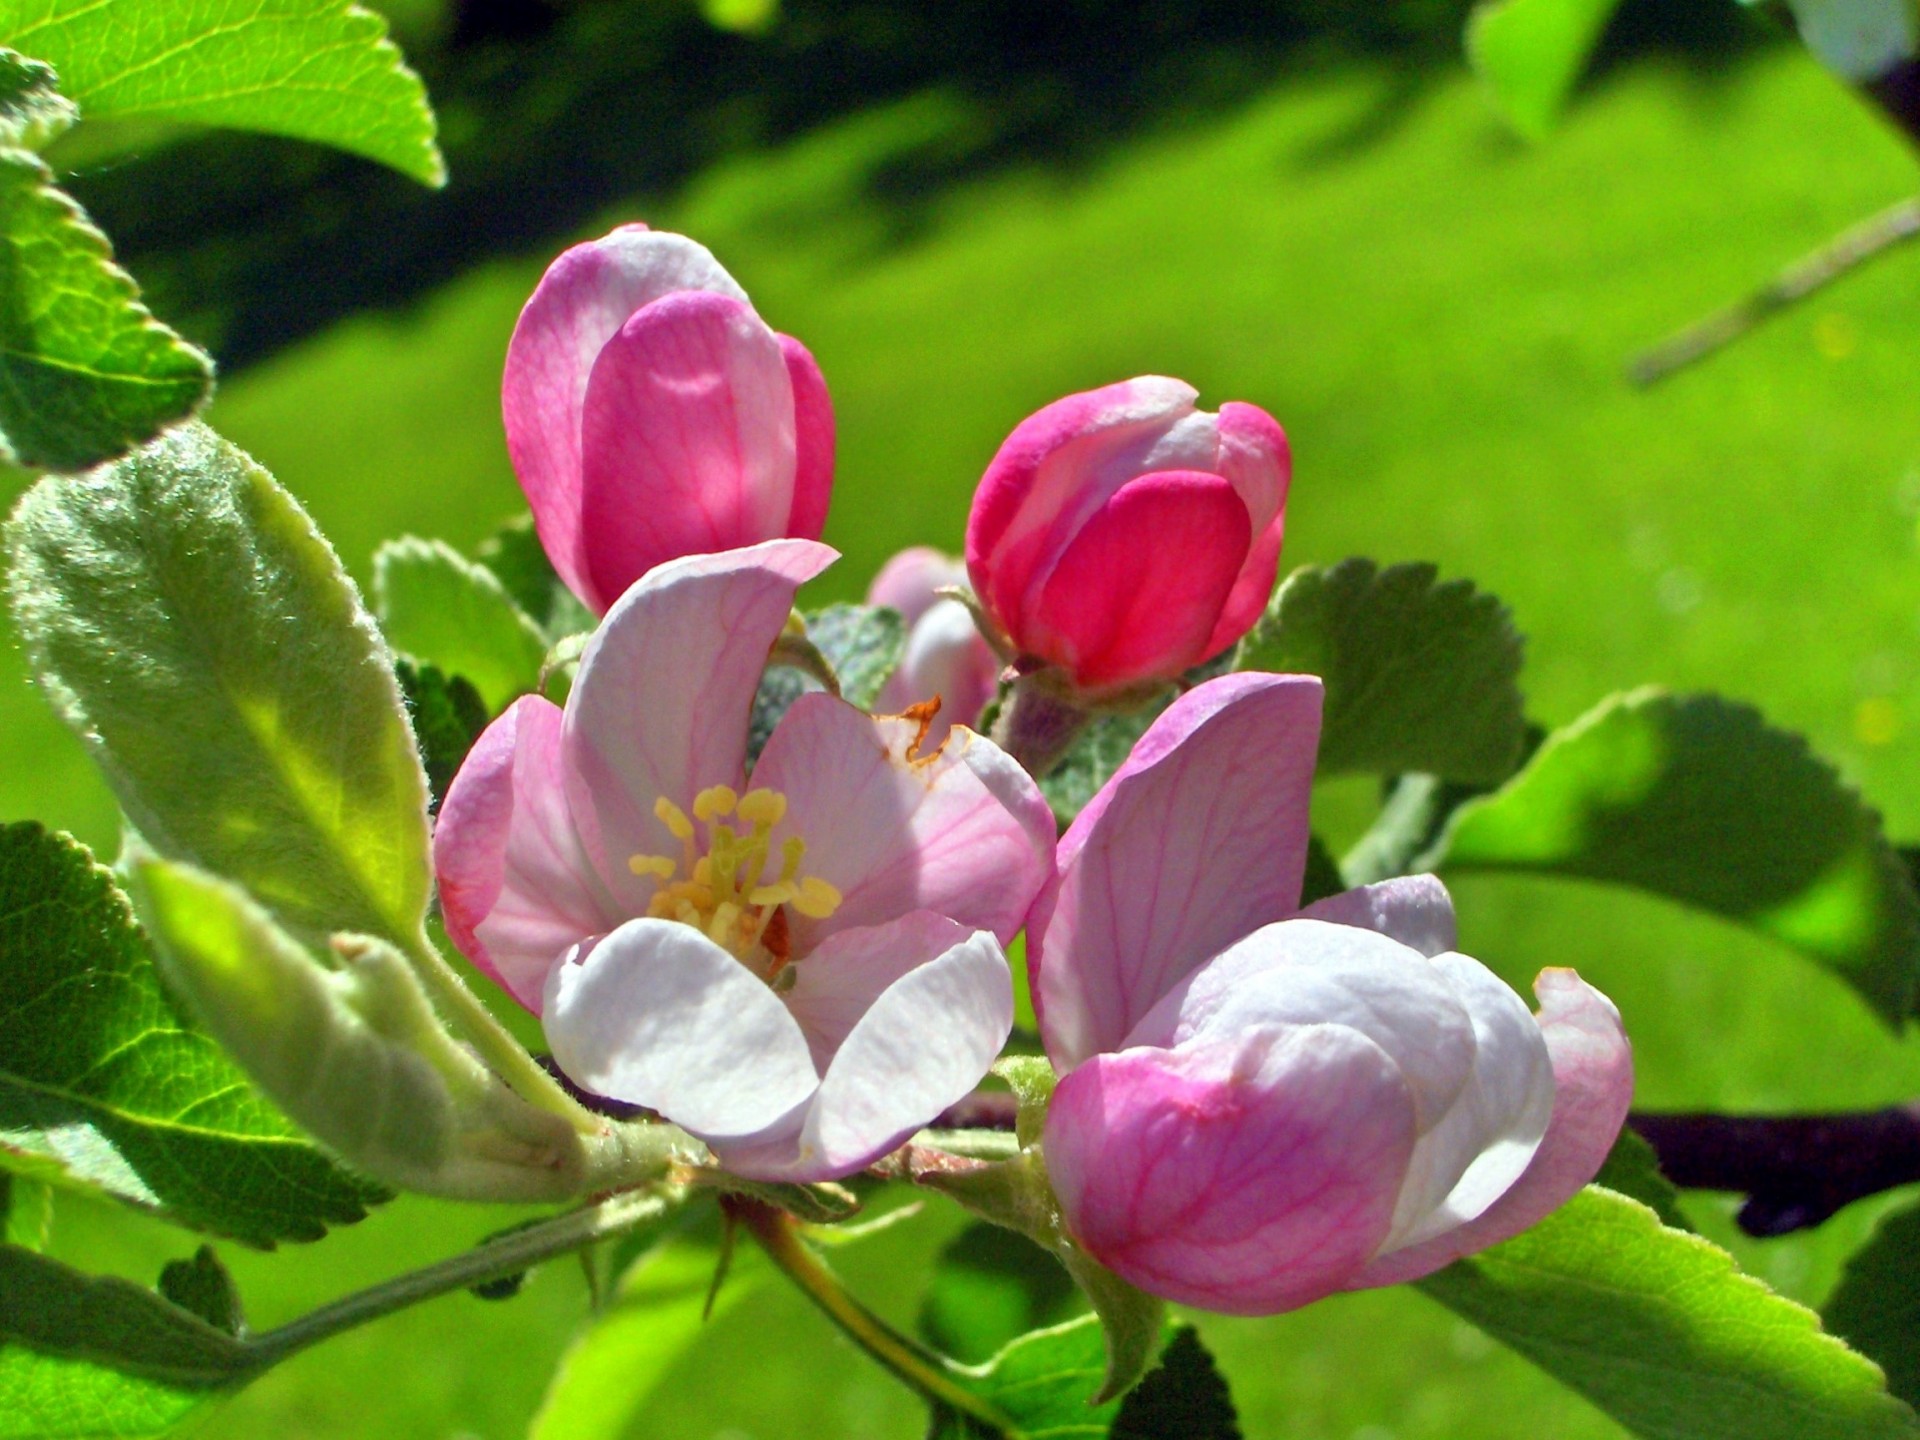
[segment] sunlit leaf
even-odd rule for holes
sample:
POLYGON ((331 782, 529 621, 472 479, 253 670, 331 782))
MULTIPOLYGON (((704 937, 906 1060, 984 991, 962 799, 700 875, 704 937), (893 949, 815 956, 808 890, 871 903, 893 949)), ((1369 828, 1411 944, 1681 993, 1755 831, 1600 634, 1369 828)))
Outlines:
POLYGON ((53 1215, 53 1192, 50 1185, 0 1169, 0 1241, 36 1251, 44 1250, 50 1238, 53 1215))
POLYGON ((1840 1281, 1824 1309, 1827 1328, 1879 1364, 1886 1373, 1890 1390, 1911 1404, 1920 1404, 1920 1207, 1908 1207, 1883 1218, 1870 1241, 1850 1257, 1840 1281))
POLYGON ((255 1092, 218 1046, 183 1017, 163 990, 144 940, 111 876, 76 842, 25 823, 0 828, 0 1017, 8 1039, 0 1054, 0 1164, 34 1179, 107 1194, 183 1223, 259 1244, 321 1237, 328 1225, 356 1221, 384 1192, 340 1170, 255 1092))
POLYGON ((28 150, 0 148, 0 443, 15 461, 30 468, 72 471, 114 458, 194 413, 212 391, 212 366, 208 358, 151 317, 130 277, 114 263, 110 244, 73 200, 53 185, 49 168, 28 150))
POLYGON ((1698 1237, 1666 1228, 1647 1206, 1592 1186, 1533 1230, 1418 1282, 1420 1288, 1579 1392, 1636 1435, 1655 1440, 1912 1440, 1920 1431, 1912 1410, 1888 1393, 1879 1369, 1820 1328, 1818 1317, 1739 1271, 1728 1254, 1698 1237))
POLYGON ((388 39, 385 19, 347 0, 0 0, 0 43, 55 66, 63 89, 89 116, 142 115, 195 124, 263 131, 328 144, 372 158, 436 187, 446 180, 424 88, 388 39))
POLYGON ((1105 1437, 1121 1406, 1118 1398, 1097 1406, 1089 1404, 1107 1372, 1106 1348, 1097 1318, 1088 1315, 1058 1326, 1029 1333, 1009 1344, 989 1362, 959 1377, 963 1385, 1009 1422, 996 1428, 955 1409, 937 1409, 927 1440, 1067 1440, 1073 1437, 1105 1437))
POLYGON ((1620 0, 1483 0, 1470 15, 1465 46, 1471 64, 1486 83, 1498 108, 1513 127, 1528 138, 1541 139, 1552 129, 1620 0))
POLYGON ((1518 681, 1523 645, 1503 604, 1462 580, 1441 582, 1430 564, 1381 567, 1357 557, 1328 568, 1302 568, 1284 581, 1264 617, 1242 642, 1234 658, 1234 669, 1320 675, 1326 690, 1317 768, 1321 774, 1423 772, 1458 781, 1498 781, 1510 774, 1519 757, 1525 732, 1518 681))
POLYGON ((296 502, 242 452, 197 424, 182 428, 125 460, 79 477, 44 479, 24 498, 8 528, 14 613, 32 663, 55 706, 85 740, 138 830, 153 848, 240 882, 290 927, 316 942, 337 929, 384 935, 404 947, 418 942, 429 891, 426 785, 386 647, 334 554, 296 502))
POLYGON ((78 114, 77 108, 57 89, 57 79, 52 67, 0 48, 0 145, 39 150, 72 125, 78 114))
POLYGON ((374 603, 383 632, 396 651, 472 683, 495 714, 517 697, 535 690, 548 646, 543 634, 510 596, 491 569, 463 557, 444 542, 408 537, 381 545, 374 558, 374 603))
POLYGON ((1676 1229, 1689 1230, 1693 1228, 1679 1208, 1679 1191, 1660 1169, 1658 1157, 1651 1144, 1629 1126, 1621 1130, 1594 1183, 1639 1201, 1654 1210, 1664 1224, 1676 1229))
POLYGON ((1447 869, 1537 872, 1628 885, 1724 916, 1800 950, 1847 981, 1889 1022, 1897 1025, 1909 1010, 1920 969, 1920 907, 1904 865, 1883 836, 1880 819, 1799 736, 1773 728, 1754 709, 1711 695, 1676 696, 1650 689, 1614 697, 1550 737, 1506 787, 1461 807, 1426 865, 1442 862, 1447 869))

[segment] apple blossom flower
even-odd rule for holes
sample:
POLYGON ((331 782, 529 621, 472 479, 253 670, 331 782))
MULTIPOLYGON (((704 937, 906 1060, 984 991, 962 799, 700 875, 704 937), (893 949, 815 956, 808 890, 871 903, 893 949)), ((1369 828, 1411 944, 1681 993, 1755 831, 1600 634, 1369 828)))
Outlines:
POLYGON ((783 717, 746 779, 748 715, 769 650, 789 615, 795 590, 835 556, 816 541, 782 540, 658 565, 617 601, 588 643, 564 711, 538 695, 520 698, 477 740, 441 807, 433 847, 447 932, 461 951, 537 1015, 563 1072, 589 1091, 650 1108, 704 1140, 724 1165, 750 1178, 812 1180, 850 1173, 887 1151, 969 1090, 996 1057, 1011 1027, 1011 980, 1003 951, 1051 869, 1053 820, 1035 784, 994 744, 958 726, 941 748, 923 747, 912 719, 869 715, 823 692, 802 696, 783 717))
POLYGON ((1035 1003, 1049 1056, 1061 1074, 1043 1130, 1045 1162, 1069 1229, 1093 1256, 1134 1284, 1174 1301, 1236 1314, 1277 1313, 1340 1290, 1408 1281, 1520 1231, 1559 1206, 1597 1172, 1624 1120, 1632 1085, 1631 1053, 1613 1004, 1569 970, 1545 970, 1536 983, 1538 1017, 1482 964, 1456 952, 1451 899, 1432 875, 1389 880, 1298 908, 1308 846, 1307 811, 1322 692, 1313 676, 1236 674, 1202 684, 1168 708, 1060 841, 1057 872, 1029 917, 1035 1003))
POLYGON ((1180 380, 1152 375, 1063 398, 1017 425, 988 467, 975 495, 966 538, 966 562, 980 603, 1021 656, 1058 668, 1075 688, 1092 695, 1173 677, 1226 649, 1248 630, 1267 604, 1277 573, 1291 463, 1287 438, 1274 418, 1252 404, 1228 403, 1216 414, 1194 409, 1197 391, 1180 380))
POLYGON ((954 722, 973 724, 994 693, 1001 664, 979 631, 966 604, 936 592, 966 584, 964 564, 930 547, 918 546, 900 551, 884 565, 869 588, 868 603, 898 610, 909 628, 901 664, 885 685, 875 703, 876 711, 896 713, 938 697, 942 705, 930 724, 928 742, 937 744, 954 722))
POLYGON ((521 313, 509 346, 501 391, 508 452, 533 512, 538 535, 559 577, 598 615, 649 569, 683 554, 712 553, 784 536, 818 539, 826 519, 834 460, 834 419, 825 383, 811 355, 798 341, 770 329, 708 250, 686 237, 633 224, 568 250, 550 265, 521 313))

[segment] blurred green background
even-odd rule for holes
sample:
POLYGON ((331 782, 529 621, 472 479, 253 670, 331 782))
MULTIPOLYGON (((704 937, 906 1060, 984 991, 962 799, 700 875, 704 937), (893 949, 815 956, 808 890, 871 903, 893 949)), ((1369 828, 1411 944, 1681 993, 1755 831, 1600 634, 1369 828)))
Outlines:
MULTIPOLYGON (((1622 382, 1627 356, 1915 186, 1913 154, 1795 46, 1766 43, 1719 0, 1634 4, 1560 135, 1533 149, 1506 134, 1459 61, 1457 4, 1063 5, 1050 22, 974 4, 914 26, 908 6, 789 7, 762 35, 726 35, 673 5, 459 6, 411 0, 394 17, 443 104, 455 187, 424 196, 350 162, 271 143, 135 134, 66 163, 157 305, 231 362, 210 418, 305 501, 363 583, 378 540, 408 530, 470 546, 520 505, 498 426, 497 377, 513 318, 544 264, 563 243, 638 217, 711 245, 772 323, 810 345, 832 385, 842 445, 829 537, 846 555, 815 597, 855 597, 888 552, 921 540, 958 548, 972 482, 1012 423, 1060 394, 1151 371, 1272 409, 1296 446, 1286 561, 1427 559, 1502 595, 1531 639, 1526 684, 1535 719, 1564 723, 1610 691, 1649 682, 1730 692, 1801 731, 1883 810, 1897 839, 1920 838, 1920 254, 1890 258, 1651 394, 1622 382), (245 174, 278 177, 249 201, 245 174)), ((1457 887, 1466 948, 1519 984, 1544 965, 1574 965, 1618 1000, 1637 1043, 1644 1107, 1813 1108, 1879 1104, 1920 1093, 1920 1046, 1891 1038, 1837 982, 1745 933, 1613 890, 1478 879, 1457 887)), ((1201 1320, 1232 1379, 1248 1435, 1299 1440, 1583 1439, 1624 1433, 1581 1401, 1410 1290, 1343 1297, 1270 1322, 1201 1320)), ((553 1264, 509 1303, 448 1298, 307 1353, 206 1419, 206 1436, 518 1436, 586 1302, 577 1269, 553 1264)), ((768 1287, 715 1323, 632 1432, 656 1437, 913 1436, 918 1408, 785 1289, 768 1287)), ((259 1325, 472 1242, 512 1214, 406 1201, 313 1247, 229 1255, 259 1325)), ((0 656, 0 818, 38 817, 111 850, 115 814, 82 754, 29 688, 11 639, 0 656)), ((1743 1242, 1716 1197, 1692 1197, 1691 1213, 1774 1285, 1816 1304, 1888 1200, 1854 1207, 1809 1237, 1743 1242)), ((148 1279, 192 1237, 63 1199, 55 1250, 76 1263, 148 1279)), ((835 1256, 863 1295, 902 1318, 955 1215, 934 1202, 919 1221, 835 1256)), ((1343 782, 1322 796, 1323 827, 1345 840, 1365 816, 1366 787, 1343 782)))

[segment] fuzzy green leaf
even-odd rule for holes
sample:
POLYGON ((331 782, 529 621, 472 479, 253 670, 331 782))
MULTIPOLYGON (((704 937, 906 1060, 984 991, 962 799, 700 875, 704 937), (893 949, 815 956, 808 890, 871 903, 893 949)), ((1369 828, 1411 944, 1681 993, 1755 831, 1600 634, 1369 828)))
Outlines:
POLYGON ((384 1193, 339 1169, 256 1094, 222 1051, 183 1017, 163 991, 146 943, 112 877, 79 843, 24 822, 0 829, 0 1018, 9 1039, 0 1060, 0 1164, 29 1178, 108 1194, 181 1223, 260 1245, 321 1237, 328 1225, 356 1221, 384 1193))
POLYGON ((1818 1317, 1739 1271, 1728 1254, 1698 1237, 1665 1228, 1650 1209, 1626 1197, 1593 1187, 1526 1233, 1418 1282, 1421 1289, 1578 1391, 1632 1432, 1649 1440, 1914 1440, 1920 1429, 1912 1411, 1888 1393, 1879 1369, 1820 1328, 1818 1317))
POLYGON ((442 798, 469 750, 489 721, 489 710, 477 690, 462 676, 449 676, 434 665, 420 665, 400 657, 395 664, 397 678, 405 695, 431 793, 437 799, 442 798))
POLYGON ((833 666, 843 699, 863 709, 871 707, 885 683, 899 665, 905 650, 906 628, 898 612, 884 607, 838 603, 807 615, 807 636, 833 666))
POLYGON ((444 542, 407 537, 381 545, 375 556, 374 603, 383 631, 395 650, 453 676, 463 677, 477 689, 492 713, 500 712, 516 697, 535 691, 548 646, 542 632, 514 601, 490 568, 466 559, 444 542))
POLYGON ((927 1440, 1071 1440, 1106 1436, 1121 1404, 1117 1397, 1098 1405, 1090 1404, 1106 1372, 1106 1347, 1097 1318, 1085 1316, 1051 1328, 1031 1332, 1013 1341, 983 1366, 953 1372, 956 1379, 1009 1422, 997 1428, 952 1410, 936 1409, 927 1440))
POLYGON ((56 707, 85 740, 144 840, 157 850, 238 881, 293 930, 315 941, 341 929, 384 936, 404 947, 418 942, 429 894, 427 787, 386 647, 333 552, 297 503, 242 452, 197 424, 176 431, 125 460, 82 476, 43 479, 23 500, 8 527, 14 614, 34 667, 56 707))
POLYGON ((1521 752, 1525 731, 1518 681, 1523 645, 1503 604, 1463 580, 1440 582, 1432 565, 1406 564, 1380 568, 1367 559, 1349 559, 1329 568, 1301 568, 1280 587, 1266 614, 1238 647, 1234 669, 1319 674, 1327 689, 1317 767, 1322 774, 1423 772, 1458 781, 1498 781, 1510 774, 1521 752))
POLYGON ((0 48, 0 146, 39 150, 67 129, 79 118, 77 108, 57 89, 57 78, 52 67, 0 48))
POLYGON ((1827 1303, 1824 1319, 1828 1329, 1874 1360, 1886 1373, 1890 1390, 1910 1404, 1920 1404, 1920 1207, 1911 1207, 1884 1216, 1870 1241, 1850 1257, 1840 1282, 1827 1303))
POLYGON ((0 149, 0 443, 11 458, 28 468, 75 471, 120 455, 194 413, 212 391, 212 366, 208 358, 151 317, 130 277, 113 263, 110 243, 72 199, 53 185, 51 172, 37 156, 23 149, 0 149))
POLYGON ((1102 717, 1092 722, 1079 736, 1059 763, 1040 778, 1039 784, 1061 827, 1069 825, 1131 753, 1132 747, 1166 706, 1162 703, 1132 713, 1102 717))
POLYGON ((1470 63, 1486 84, 1497 108, 1514 128, 1529 139, 1542 139, 1552 130, 1620 0, 1485 0, 1472 11, 1466 33, 1466 48, 1470 63))
POLYGON ((347 0, 0 0, 0 43, 53 64, 65 91, 90 116, 141 115, 185 123, 262 131, 332 145, 391 166, 433 187, 444 183, 446 175, 423 85, 388 39, 385 19, 347 0))
POLYGON ((1652 1146, 1632 1128, 1623 1127, 1593 1183, 1639 1201, 1655 1211, 1665 1225, 1675 1229, 1690 1230, 1694 1228, 1679 1208, 1679 1191, 1660 1169, 1658 1158, 1652 1146))
POLYGON ((1724 916, 1794 947, 1846 980, 1892 1025, 1907 1015, 1920 973, 1920 904, 1903 864, 1882 833, 1880 817, 1798 736, 1772 727, 1753 709, 1712 695, 1677 696, 1651 689, 1611 698, 1549 739, 1506 787, 1460 808, 1426 866, 1441 860, 1448 868, 1537 872, 1629 885, 1724 916))

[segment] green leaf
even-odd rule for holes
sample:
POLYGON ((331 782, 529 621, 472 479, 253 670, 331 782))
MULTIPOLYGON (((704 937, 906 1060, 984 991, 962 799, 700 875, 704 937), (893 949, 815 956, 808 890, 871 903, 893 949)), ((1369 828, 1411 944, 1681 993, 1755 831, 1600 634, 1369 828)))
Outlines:
POLYGON ((25 58, 10 50, 0 49, 0 146, 39 150, 69 128, 78 117, 78 108, 58 91, 56 74, 50 66, 25 58))
POLYGON ((1649 688, 1610 699, 1550 738, 1506 787, 1460 808, 1428 863, 1463 869, 1526 871, 1626 884, 1712 912, 1772 937, 1835 971, 1895 1027, 1908 1012, 1920 966, 1920 904, 1901 861, 1882 835, 1880 817, 1795 735, 1770 727, 1753 708, 1710 695, 1676 696, 1649 688))
POLYGON ((53 1211, 53 1190, 46 1184, 0 1169, 0 1242, 42 1252, 51 1238, 53 1211))
POLYGON ((1063 829, 1080 813, 1129 755, 1133 746, 1171 701, 1130 713, 1101 717, 1088 725, 1061 760, 1038 781, 1063 829))
POLYGON ((77 842, 24 823, 0 828, 0 1018, 8 1037, 0 1062, 0 1164, 34 1179, 109 1194, 175 1221, 257 1244, 320 1238, 329 1224, 356 1222, 384 1193, 340 1170, 257 1095, 215 1042, 186 1021, 164 993, 144 939, 111 875, 77 842))
POLYGON ((190 1260, 170 1260, 163 1269, 157 1288, 162 1297, 222 1332, 239 1337, 245 1332, 244 1310, 236 1285, 210 1245, 202 1245, 190 1260))
POLYGON ((8 527, 14 614, 35 669, 55 706, 88 744, 138 831, 154 849, 239 881, 286 925, 314 940, 341 929, 386 936, 405 948, 419 942, 430 886, 425 780, 385 644, 331 549, 295 501, 243 453, 203 426, 184 427, 125 460, 79 477, 43 479, 22 501, 8 527))
POLYGON ((1910 1207, 1884 1216, 1872 1238, 1848 1260, 1844 1273, 1825 1308, 1825 1324, 1831 1330, 1883 1367, 1891 1392, 1912 1404, 1920 1404, 1920 1207, 1910 1207))
POLYGON ((591 628, 592 619, 564 587, 553 568, 538 537, 530 515, 522 514, 504 525, 476 548, 476 560, 493 574, 516 604, 553 640, 568 632, 554 630, 562 608, 559 602, 563 596, 587 621, 570 629, 591 628))
POLYGON ((1300 903, 1303 907, 1344 891, 1349 888, 1340 867, 1317 834, 1310 834, 1300 903))
POLYGON ((1690 1231, 1694 1228, 1679 1208, 1679 1192, 1661 1171, 1657 1155, 1651 1144, 1630 1127, 1623 1127, 1593 1183, 1639 1201, 1651 1208, 1669 1228, 1690 1231))
POLYGON ((397 1187, 451 1198, 527 1202, 570 1199, 582 1191, 585 1160, 578 1137, 565 1119, 526 1104, 445 1032, 406 960, 388 945, 365 937, 341 937, 332 948, 340 969, 325 969, 238 888, 189 867, 143 856, 134 861, 136 899, 169 980, 266 1093, 314 1135, 357 1168, 397 1187))
POLYGON ((1466 34, 1466 48, 1470 64, 1486 83, 1496 107, 1515 129, 1531 140, 1543 139, 1553 128, 1620 0, 1482 0, 1471 13, 1466 34))
POLYGON ((1421 1289, 1578 1391, 1633 1433, 1654 1440, 1912 1440, 1920 1431, 1912 1411, 1888 1394, 1878 1368, 1820 1329, 1817 1316, 1738 1271, 1730 1255, 1698 1237, 1665 1228, 1651 1210, 1631 1199, 1592 1187, 1526 1233, 1418 1282, 1421 1289))
POLYGON ((466 755, 489 721, 489 711, 481 696, 463 676, 450 677, 434 665, 417 665, 406 659, 395 660, 396 675, 407 703, 430 789, 436 803, 443 796, 466 755))
POLYGON ((1451 780, 1497 782, 1513 772, 1526 732, 1517 682, 1523 645, 1503 604, 1463 580, 1439 582, 1433 565, 1405 564, 1381 569, 1368 559, 1350 559, 1331 567, 1299 569, 1280 587, 1266 614, 1238 647, 1234 669, 1319 674, 1327 688, 1317 767, 1321 774, 1425 772, 1451 780))
POLYGON ((628 1267, 611 1302, 575 1340, 563 1357, 530 1429, 530 1440, 570 1440, 590 1436, 613 1440, 635 1432, 635 1422, 669 1371, 700 1339, 711 1293, 713 1315, 725 1313, 755 1294, 773 1270, 758 1247, 743 1245, 736 1248, 723 1285, 712 1290, 719 1253, 710 1227, 672 1235, 628 1267))
POLYGON ((807 636, 832 665, 844 699, 863 709, 872 707, 886 681, 900 665, 906 642, 906 627, 898 612, 884 607, 837 603, 807 615, 807 636))
POLYGON ((344 0, 0 0, 0 42, 53 64, 65 90, 92 117, 141 115, 185 123, 263 131, 332 145, 391 166, 431 186, 444 185, 446 174, 424 88, 388 39, 385 19, 344 0))
POLYGON ((245 1383, 260 1367, 244 1342, 148 1290, 118 1278, 93 1277, 21 1248, 0 1246, 0 1437, 55 1437, 148 1436, 161 1434, 213 1395, 245 1383))
POLYGON ((1413 873, 1438 840, 1453 812, 1469 799, 1486 792, 1488 787, 1458 784, 1418 773, 1398 776, 1387 782, 1383 802, 1375 821, 1339 862, 1340 873, 1356 886, 1413 873))
POLYGON ((1080 1308, 1074 1282, 1055 1257, 1024 1236, 990 1223, 975 1222, 955 1236, 941 1251, 917 1316, 917 1328, 928 1343, 957 1360, 971 1364, 984 1363, 1021 1334, 1068 1319, 1080 1308))
POLYGON ((479 691, 492 713, 500 712, 516 697, 535 691, 548 646, 545 637, 488 567, 466 559, 444 542, 407 537, 381 545, 374 558, 374 608, 387 639, 397 651, 451 675, 463 677, 479 691))
POLYGON ((1067 1440, 1071 1437, 1105 1437, 1121 1405, 1117 1398, 1095 1406, 1089 1403, 1106 1372, 1106 1350, 1097 1318, 1088 1316, 1027 1334, 1010 1343, 986 1365, 953 1372, 957 1380, 1011 1422, 997 1431, 952 1410, 936 1410, 927 1440, 998 1440, 1067 1440))
POLYGON ((212 366, 208 358, 151 317, 130 277, 113 263, 110 243, 72 199, 53 185, 51 172, 38 157, 22 149, 0 149, 0 441, 9 457, 28 467, 71 472, 113 458, 193 414, 212 391, 212 366))
POLYGON ((1157 1368, 1125 1398, 1109 1433, 1111 1440, 1241 1440, 1242 1434, 1227 1382, 1192 1326, 1179 1326, 1173 1331, 1157 1368))

